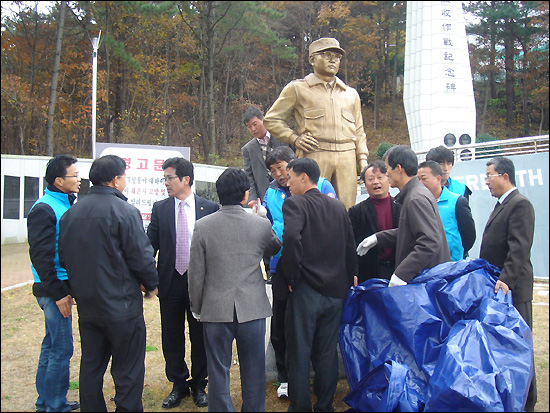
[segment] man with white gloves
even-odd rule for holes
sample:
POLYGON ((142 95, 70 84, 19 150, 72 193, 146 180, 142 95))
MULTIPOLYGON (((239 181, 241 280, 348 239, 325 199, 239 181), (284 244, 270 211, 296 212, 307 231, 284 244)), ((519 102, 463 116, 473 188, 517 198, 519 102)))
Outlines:
POLYGON ((357 247, 357 254, 361 256, 377 245, 382 248, 395 246, 396 250, 395 265, 395 271, 390 280, 389 287, 405 285, 419 274, 422 270, 431 268, 439 264, 450 261, 450 255, 443 226, 440 218, 436 201, 432 194, 416 177, 418 166, 417 157, 410 147, 403 145, 391 147, 385 154, 385 160, 390 186, 399 188, 400 192, 395 199, 402 204, 398 228, 378 232, 364 239, 357 247))

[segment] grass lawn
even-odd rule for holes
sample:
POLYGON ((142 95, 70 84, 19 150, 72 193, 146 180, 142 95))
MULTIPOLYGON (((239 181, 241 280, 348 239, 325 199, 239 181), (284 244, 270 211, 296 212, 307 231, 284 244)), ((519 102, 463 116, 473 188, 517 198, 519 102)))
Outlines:
MULTIPOLYGON (((2 324, 1 331, 1 411, 35 411, 34 403, 37 396, 34 383, 41 342, 44 334, 43 315, 32 293, 31 284, 2 292, 1 298, 2 324)), ((166 380, 161 345, 160 318, 158 299, 145 300, 145 319, 147 327, 147 344, 145 388, 143 393, 144 411, 160 411, 162 402, 171 390, 171 384, 166 380)), ((535 359, 537 376, 538 400, 535 410, 541 412, 549 412, 549 319, 548 294, 542 295, 535 293, 534 306, 534 325, 535 359)), ((73 321, 74 353, 71 362, 69 400, 78 400, 79 361, 81 357, 76 308, 74 306, 73 321)), ((288 410, 288 400, 279 400, 276 396, 276 383, 267 383, 267 393, 266 410, 271 412, 288 410)), ((231 394, 237 412, 241 406, 239 370, 235 351, 233 365, 231 371, 231 394)), ((334 406, 336 412, 343 412, 349 408, 341 399, 348 394, 347 380, 341 379, 338 384, 334 406)), ((108 369, 105 378, 104 393, 109 411, 115 411, 114 396, 114 385, 108 369)), ((191 398, 186 398, 180 406, 169 411, 207 411, 207 408, 199 408, 194 405, 191 398)))

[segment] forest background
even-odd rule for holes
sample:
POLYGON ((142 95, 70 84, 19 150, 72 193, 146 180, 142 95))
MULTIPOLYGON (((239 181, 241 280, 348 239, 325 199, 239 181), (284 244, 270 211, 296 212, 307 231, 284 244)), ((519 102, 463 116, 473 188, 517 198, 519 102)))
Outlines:
MULTIPOLYGON (((308 45, 319 37, 336 37, 347 52, 340 66, 339 78, 359 91, 371 160, 377 158, 389 144, 410 144, 402 98, 404 65, 406 2, 376 1, 206 1, 173 2, 155 1, 79 1, 40 2, 2 1, 1 36, 1 150, 3 154, 46 155, 69 153, 82 158, 92 158, 92 39, 101 33, 98 55, 97 90, 97 142, 124 143, 191 147, 191 161, 226 166, 242 166, 240 147, 251 138, 242 121, 242 113, 252 104, 265 113, 289 81, 306 76, 312 71, 308 59, 308 45)), ((477 111, 477 142, 544 134, 549 130, 549 7, 547 1, 478 1, 463 3, 468 19, 469 48, 477 111)))

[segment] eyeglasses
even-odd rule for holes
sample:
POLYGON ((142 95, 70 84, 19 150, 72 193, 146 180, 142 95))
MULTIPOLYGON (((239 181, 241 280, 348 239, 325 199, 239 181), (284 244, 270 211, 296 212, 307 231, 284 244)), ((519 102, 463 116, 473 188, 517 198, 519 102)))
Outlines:
POLYGON ((160 179, 161 184, 162 183, 165 183, 167 181, 169 182, 173 180, 174 179, 178 178, 178 176, 167 176, 160 179))
POLYGON ((118 175, 117 178, 126 178, 126 177, 125 173, 124 175, 118 175))
POLYGON ((75 174, 77 175, 68 175, 62 177, 64 178, 79 178, 79 173, 75 174))
POLYGON ((327 60, 333 60, 340 61, 342 58, 342 54, 338 53, 329 52, 325 51, 326 52, 321 52, 315 53, 318 55, 326 59, 327 60))
POLYGON ((494 177, 501 176, 504 174, 494 174, 492 175, 486 175, 485 178, 485 182, 491 181, 490 180, 494 177))

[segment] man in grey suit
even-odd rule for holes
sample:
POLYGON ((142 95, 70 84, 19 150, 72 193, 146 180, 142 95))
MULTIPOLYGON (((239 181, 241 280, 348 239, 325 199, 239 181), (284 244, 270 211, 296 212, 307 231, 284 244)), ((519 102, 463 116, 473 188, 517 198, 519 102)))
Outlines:
MULTIPOLYGON (((501 269, 499 278, 495 285, 495 294, 501 288, 505 294, 512 290, 512 303, 532 330, 532 305, 534 276, 532 264, 530 260, 530 253, 533 241, 535 215, 533 206, 525 196, 521 195, 515 185, 515 168, 513 163, 510 159, 501 156, 491 159, 487 164, 485 181, 493 197, 498 199, 497 203, 486 224, 483 234, 479 256, 501 269)), ((537 400, 536 383, 535 374, 533 376, 524 411, 533 411, 537 400)))
POLYGON ((250 185, 245 172, 240 169, 228 168, 221 174, 216 183, 217 191, 222 207, 219 211, 196 222, 191 245, 189 275, 189 294, 191 310, 196 319, 202 322, 208 367, 209 387, 208 406, 210 411, 235 411, 230 395, 229 371, 232 358, 232 342, 236 339, 239 358, 242 390, 242 411, 265 411, 266 384, 265 371, 265 344, 266 318, 272 315, 271 307, 267 296, 260 263, 263 256, 276 254, 280 248, 281 243, 268 220, 248 213, 241 207, 248 199, 250 185))
POLYGON ((253 138, 241 148, 243 159, 243 168, 247 175, 250 183, 249 201, 257 201, 258 198, 262 201, 269 185, 273 178, 265 164, 266 156, 276 147, 286 145, 269 133, 263 125, 263 115, 261 111, 255 107, 250 107, 245 112, 243 116, 243 121, 253 138))

